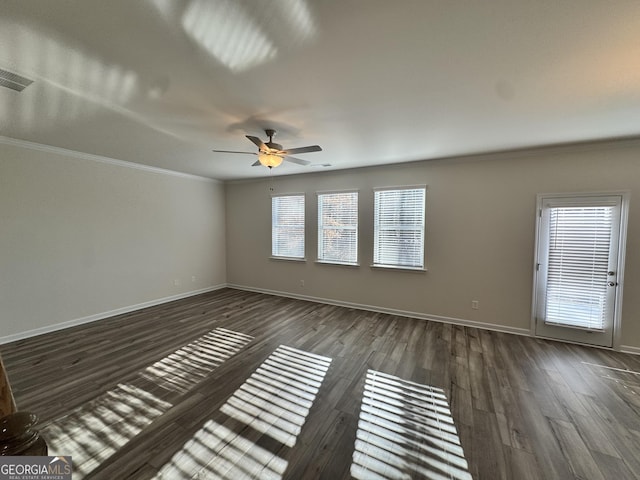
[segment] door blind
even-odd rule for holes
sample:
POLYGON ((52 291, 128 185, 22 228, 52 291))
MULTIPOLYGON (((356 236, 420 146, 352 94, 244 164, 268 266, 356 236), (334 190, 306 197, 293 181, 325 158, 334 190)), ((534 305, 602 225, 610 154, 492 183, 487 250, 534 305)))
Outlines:
POLYGON ((614 210, 613 206, 590 206, 586 207, 549 207, 549 250, 545 318, 545 323, 602 331, 605 324, 607 288, 611 235, 614 210))

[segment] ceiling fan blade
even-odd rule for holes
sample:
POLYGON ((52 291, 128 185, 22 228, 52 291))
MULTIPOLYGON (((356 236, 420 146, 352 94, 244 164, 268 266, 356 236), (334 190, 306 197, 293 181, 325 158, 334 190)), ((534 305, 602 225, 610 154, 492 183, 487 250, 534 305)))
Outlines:
POLYGON ((257 155, 257 153, 255 152, 248 152, 236 151, 218 150, 212 150, 212 152, 221 153, 227 153, 240 154, 244 154, 257 155))
POLYGON ((267 150, 267 149, 266 145, 262 142, 262 140, 257 137, 248 135, 246 135, 246 139, 247 138, 257 146, 261 150, 267 150))
POLYGON ((314 146, 309 146, 290 149, 282 151, 282 153, 286 155, 293 154, 308 153, 313 152, 322 151, 321 147, 317 145, 312 145, 314 146))
POLYGON ((288 162, 294 163, 305 166, 310 164, 311 162, 309 161, 296 158, 288 156, 285 156, 284 159, 286 161, 290 161, 288 162))

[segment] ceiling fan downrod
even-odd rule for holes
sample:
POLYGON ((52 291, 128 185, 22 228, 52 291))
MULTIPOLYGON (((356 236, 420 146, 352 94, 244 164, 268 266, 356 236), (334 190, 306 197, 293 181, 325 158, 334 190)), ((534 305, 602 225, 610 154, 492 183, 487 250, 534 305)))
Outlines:
POLYGON ((272 143, 272 137, 276 135, 276 131, 273 129, 266 129, 265 132, 266 134, 269 138, 269 143, 272 143))

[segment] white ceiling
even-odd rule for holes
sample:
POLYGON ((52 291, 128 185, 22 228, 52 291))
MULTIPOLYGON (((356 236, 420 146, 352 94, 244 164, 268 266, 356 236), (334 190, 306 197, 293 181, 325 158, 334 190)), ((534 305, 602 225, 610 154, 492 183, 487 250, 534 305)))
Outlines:
POLYGON ((252 167, 254 156, 213 153, 212 149, 255 151, 245 134, 263 137, 265 127, 279 130, 274 140, 290 148, 319 143, 324 151, 298 155, 317 164, 331 163, 331 167, 306 167, 285 163, 272 174, 286 174, 384 164, 545 145, 640 135, 640 2, 636 0, 398 0, 181 0, 2 0, 0 20, 0 67, 35 80, 21 93, 0 87, 0 135, 8 137, 222 180, 267 176, 266 167, 252 167))

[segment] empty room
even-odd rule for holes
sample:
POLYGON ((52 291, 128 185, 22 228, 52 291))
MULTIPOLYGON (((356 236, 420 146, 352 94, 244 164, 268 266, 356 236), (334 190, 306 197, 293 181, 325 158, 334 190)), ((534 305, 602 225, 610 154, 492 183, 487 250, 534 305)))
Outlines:
POLYGON ((46 463, 65 479, 259 479, 640 480, 640 5, 627 0, 439 2, 428 1, 196 0, 20 0, 0 4, 0 480, 8 469, 46 463))

